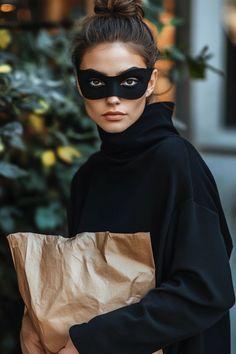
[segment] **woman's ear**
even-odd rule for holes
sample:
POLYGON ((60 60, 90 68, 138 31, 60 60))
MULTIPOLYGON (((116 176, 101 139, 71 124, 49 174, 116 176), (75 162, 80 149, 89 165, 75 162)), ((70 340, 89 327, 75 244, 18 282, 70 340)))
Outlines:
POLYGON ((158 70, 155 68, 153 71, 150 79, 148 85, 146 92, 146 97, 149 97, 151 95, 155 88, 156 87, 157 77, 158 70))

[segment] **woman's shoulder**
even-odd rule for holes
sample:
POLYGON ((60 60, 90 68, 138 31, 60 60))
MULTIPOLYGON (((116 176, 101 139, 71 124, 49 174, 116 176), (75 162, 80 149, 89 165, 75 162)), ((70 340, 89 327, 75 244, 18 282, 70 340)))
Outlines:
POLYGON ((173 135, 175 136, 170 136, 163 140, 155 154, 156 158, 156 165, 158 169, 161 165, 162 170, 166 171, 166 175, 171 175, 184 180, 186 178, 190 181, 196 181, 196 183, 204 179, 206 183, 207 182, 216 186, 215 180, 213 175, 204 158, 201 153, 195 145, 191 142, 182 136, 173 135))
POLYGON ((157 145, 153 151, 153 155, 154 163, 158 168, 160 167, 168 172, 173 171, 175 173, 179 172, 184 171, 189 163, 189 153, 192 154, 191 150, 188 145, 186 140, 182 137, 177 135, 171 135, 166 137, 157 145))
POLYGON ((201 165, 207 168, 207 165, 203 157, 197 147, 191 142, 182 136, 180 135, 172 135, 174 136, 169 136, 164 139, 163 140, 159 147, 156 151, 161 159, 171 166, 173 165, 175 166, 180 164, 180 165, 184 164, 186 167, 186 164, 190 165, 194 164, 201 165))

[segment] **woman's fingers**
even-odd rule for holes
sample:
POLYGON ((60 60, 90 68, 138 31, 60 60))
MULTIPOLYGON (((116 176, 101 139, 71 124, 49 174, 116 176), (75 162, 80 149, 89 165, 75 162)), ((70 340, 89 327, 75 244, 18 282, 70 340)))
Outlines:
POLYGON ((20 334, 20 343, 22 351, 23 354, 46 354, 42 346, 39 338, 26 311, 25 312, 22 320, 22 324, 20 334))
POLYGON ((73 343, 70 338, 69 338, 64 348, 63 348, 57 353, 60 354, 79 354, 79 353, 73 344, 73 343))

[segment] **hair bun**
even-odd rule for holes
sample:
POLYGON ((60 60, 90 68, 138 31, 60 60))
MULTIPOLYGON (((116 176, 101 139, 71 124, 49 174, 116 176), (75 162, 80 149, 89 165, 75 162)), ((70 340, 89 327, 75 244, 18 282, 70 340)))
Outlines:
POLYGON ((136 17, 141 20, 143 19, 144 15, 144 11, 142 7, 142 0, 96 0, 95 3, 94 10, 95 14, 104 16, 108 15, 113 16, 121 16, 129 18, 130 17, 136 17))

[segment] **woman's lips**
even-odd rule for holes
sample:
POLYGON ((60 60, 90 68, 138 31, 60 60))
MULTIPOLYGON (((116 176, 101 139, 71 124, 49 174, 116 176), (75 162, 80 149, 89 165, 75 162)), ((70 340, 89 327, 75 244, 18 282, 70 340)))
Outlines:
POLYGON ((119 120, 120 120, 126 115, 125 113, 116 111, 117 112, 108 112, 104 114, 103 115, 105 119, 114 121, 119 120))

